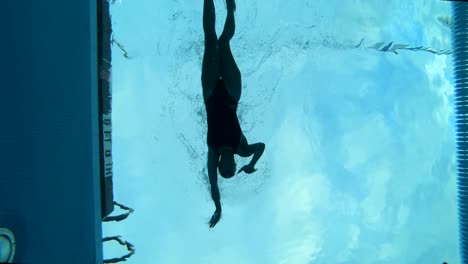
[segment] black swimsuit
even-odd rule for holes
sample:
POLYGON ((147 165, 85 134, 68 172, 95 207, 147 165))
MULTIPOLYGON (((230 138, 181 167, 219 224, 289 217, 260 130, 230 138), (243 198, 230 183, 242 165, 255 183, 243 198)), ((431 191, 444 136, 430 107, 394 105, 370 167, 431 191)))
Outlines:
POLYGON ((216 87, 207 102, 206 106, 208 129, 207 142, 209 147, 211 147, 214 151, 218 151, 219 147, 231 147, 235 153, 240 141, 242 133, 240 125, 236 114, 238 103, 230 97, 224 85, 224 81, 222 79, 218 79, 216 87))

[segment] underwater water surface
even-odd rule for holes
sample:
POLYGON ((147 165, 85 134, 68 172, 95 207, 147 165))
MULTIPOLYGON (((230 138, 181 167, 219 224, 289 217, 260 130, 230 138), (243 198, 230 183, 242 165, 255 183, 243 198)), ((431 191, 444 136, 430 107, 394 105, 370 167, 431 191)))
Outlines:
MULTIPOLYGON (((223 214, 220 222, 211 230, 207 224, 214 210, 207 178, 206 116, 201 87, 201 65, 204 48, 204 37, 202 23, 203 1, 151 0, 128 1, 120 0, 111 5, 114 46, 112 56, 114 187, 115 199, 136 210, 126 221, 103 225, 104 235, 121 235, 136 246, 136 253, 126 263, 324 263, 460 263, 458 236, 453 89, 450 24, 450 3, 441 1, 407 0, 301 1, 236 1, 236 32, 231 42, 231 49, 242 75, 243 88, 238 110, 240 124, 249 143, 265 142, 266 149, 253 174, 242 173, 229 180, 219 178, 223 214)), ((221 34, 226 16, 225 0, 215 0, 217 33, 221 34)), ((122 248, 112 245, 104 245, 104 257, 110 258, 126 254, 122 248)), ((251 159, 235 157, 239 168, 251 159)))

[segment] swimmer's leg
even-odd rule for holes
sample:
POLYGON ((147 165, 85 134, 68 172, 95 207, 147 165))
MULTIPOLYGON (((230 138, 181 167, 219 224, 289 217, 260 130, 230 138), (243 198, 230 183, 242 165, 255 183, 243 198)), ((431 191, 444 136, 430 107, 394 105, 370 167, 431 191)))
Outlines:
POLYGON ((228 11, 230 10, 235 11, 236 9, 236 7, 235 0, 226 0, 226 6, 228 11))
POLYGON ((220 68, 220 74, 222 78, 229 93, 234 100, 239 101, 241 94, 241 75, 233 56, 230 47, 230 41, 234 35, 235 31, 235 20, 234 16, 235 4, 234 0, 226 0, 227 2, 228 10, 226 20, 223 31, 218 41, 218 48, 220 68), (229 1, 233 1, 230 4, 229 1))
POLYGON ((220 66, 217 43, 217 37, 215 29, 215 9, 214 5, 213 0, 204 0, 203 17, 204 40, 205 48, 202 65, 202 73, 201 80, 202 78, 203 95, 205 102, 206 102, 216 86, 216 83, 219 78, 220 74, 219 70, 220 66))

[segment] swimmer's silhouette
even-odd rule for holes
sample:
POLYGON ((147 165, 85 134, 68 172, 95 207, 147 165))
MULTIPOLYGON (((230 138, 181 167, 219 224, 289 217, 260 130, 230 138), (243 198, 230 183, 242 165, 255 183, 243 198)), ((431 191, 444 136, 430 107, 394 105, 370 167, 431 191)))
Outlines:
POLYGON ((223 32, 218 40, 215 29, 215 9, 213 0, 204 0, 203 19, 203 26, 205 38, 205 49, 202 66, 202 79, 203 95, 207 113, 208 133, 207 137, 208 151, 208 172, 211 189, 211 193, 216 209, 209 223, 210 228, 214 227, 220 219, 222 210, 220 200, 220 196, 217 181, 217 168, 223 178, 232 178, 236 172, 236 164, 234 160, 234 153, 244 158, 254 155, 249 164, 242 167, 237 173, 244 172, 250 174, 256 171, 255 165, 265 150, 265 143, 258 143, 249 145, 241 130, 236 111, 241 94, 241 75, 231 52, 229 43, 235 32, 235 22, 234 13, 236 8, 234 0, 226 0, 227 16, 223 32))

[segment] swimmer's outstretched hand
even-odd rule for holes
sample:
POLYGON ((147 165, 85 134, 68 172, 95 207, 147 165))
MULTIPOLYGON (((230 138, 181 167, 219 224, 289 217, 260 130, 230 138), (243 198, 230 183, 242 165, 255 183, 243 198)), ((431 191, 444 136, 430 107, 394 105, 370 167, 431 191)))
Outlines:
POLYGON ((217 224, 220 219, 221 215, 221 209, 216 209, 216 210, 213 215, 209 223, 209 227, 212 228, 217 224))
POLYGON ((243 171, 248 174, 250 174, 256 171, 258 169, 253 168, 255 167, 249 164, 244 166, 237 172, 239 173, 243 171))

